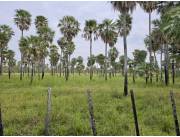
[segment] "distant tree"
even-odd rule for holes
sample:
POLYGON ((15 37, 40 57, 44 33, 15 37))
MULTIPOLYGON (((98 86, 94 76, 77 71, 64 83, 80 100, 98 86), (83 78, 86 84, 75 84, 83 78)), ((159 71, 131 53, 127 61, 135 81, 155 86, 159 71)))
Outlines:
POLYGON ((6 25, 0 25, 0 59, 1 57, 0 64, 0 75, 2 75, 3 71, 3 67, 4 55, 4 51, 6 51, 8 47, 8 43, 14 34, 13 29, 6 25))
MULTIPOLYGON (((144 9, 143 10, 149 14, 149 37, 151 34, 151 15, 153 11, 157 9, 157 2, 155 1, 141 1, 143 2, 139 2, 140 6, 144 9)), ((149 45, 150 60, 150 65, 152 64, 152 59, 151 61, 152 57, 152 45, 151 41, 152 43, 151 39, 149 45)), ((151 84, 152 82, 152 66, 150 66, 150 79, 151 84)), ((151 38, 150 36, 149 38, 151 38)))
POLYGON ((7 50, 7 52, 5 56, 6 58, 6 62, 8 66, 8 72, 9 80, 11 78, 11 74, 13 66, 15 66, 16 62, 16 60, 14 58, 15 54, 14 51, 10 50, 7 50))
MULTIPOLYGON (((90 58, 92 58, 92 41, 97 39, 97 28, 98 28, 96 20, 86 20, 84 29, 83 34, 83 36, 85 39, 90 41, 90 58)), ((90 81, 92 79, 93 75, 92 65, 90 67, 90 81)), ((94 63, 89 63, 92 64, 93 64, 94 63)))
POLYGON ((74 76, 74 71, 76 63, 77 63, 77 59, 76 58, 72 58, 71 61, 71 74, 72 72, 74 76))
POLYGON ((115 24, 112 20, 108 19, 106 19, 100 24, 99 25, 99 34, 101 38, 105 44, 105 68, 104 66, 105 70, 105 80, 107 80, 107 68, 108 62, 107 62, 108 60, 107 53, 108 55, 107 50, 108 44, 110 45, 114 45, 117 41, 117 34, 115 30, 116 28, 115 24))
POLYGON ((80 75, 82 71, 83 69, 84 71, 85 66, 83 64, 83 58, 80 56, 78 56, 76 60, 77 60, 77 63, 76 68, 79 74, 80 75))
POLYGON ((79 26, 80 26, 79 22, 72 16, 64 16, 59 22, 58 26, 60 29, 60 30, 64 37, 63 36, 63 40, 61 40, 57 43, 60 45, 65 45, 61 43, 67 43, 65 44, 66 46, 64 47, 68 47, 66 51, 63 51, 63 54, 68 52, 69 53, 64 55, 66 59, 66 77, 65 75, 66 81, 67 81, 69 77, 69 65, 68 61, 70 58, 70 54, 72 54, 74 50, 72 49, 75 49, 75 46, 73 42, 72 43, 73 38, 77 35, 80 30, 79 26))
POLYGON ((144 50, 141 50, 135 49, 133 53, 134 58, 134 62, 137 64, 145 63, 146 58, 147 54, 148 53, 144 50))
POLYGON ((57 65, 59 60, 59 56, 60 56, 58 52, 58 47, 55 45, 51 45, 50 48, 50 52, 49 57, 50 57, 51 71, 53 76, 55 72, 55 68, 57 71, 57 65))
MULTIPOLYGON (((22 9, 18 9, 17 11, 16 9, 16 15, 15 13, 14 21, 18 28, 19 28, 21 32, 21 36, 23 39, 23 34, 25 29, 26 31, 30 29, 29 28, 31 24, 31 14, 27 11, 22 9)), ((20 75, 20 80, 22 80, 22 75, 23 69, 22 71, 23 67, 22 69, 23 64, 23 60, 22 62, 23 58, 21 54, 21 60, 20 75)))

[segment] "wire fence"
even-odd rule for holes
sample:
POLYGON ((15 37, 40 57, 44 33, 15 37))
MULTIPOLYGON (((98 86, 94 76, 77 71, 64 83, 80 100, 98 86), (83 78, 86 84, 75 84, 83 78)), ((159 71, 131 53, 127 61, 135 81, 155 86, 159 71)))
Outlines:
MULTIPOLYGON (((33 105, 28 105, 24 104, 19 106, 15 105, 1 105, 0 103, 0 135, 4 135, 3 118, 3 114, 5 114, 1 112, 7 111, 10 109, 22 109, 26 110, 27 109, 31 109, 36 110, 34 109, 41 110, 38 108, 42 107, 43 108, 45 112, 44 131, 44 135, 51 135, 49 128, 50 127, 52 111, 55 109, 60 108, 58 104, 53 104, 53 101, 55 100, 52 99, 53 93, 51 90, 51 88, 48 88, 48 91, 43 93, 46 93, 46 102, 40 103, 33 105)), ((77 107, 80 108, 87 109, 87 110, 89 113, 89 122, 93 136, 98 135, 98 132, 96 128, 96 122, 94 110, 95 109, 99 107, 103 108, 104 107, 116 107, 119 105, 117 104, 98 104, 93 99, 91 95, 93 92, 89 90, 87 90, 84 97, 86 97, 86 104, 81 104, 77 107)), ((138 113, 136 107, 136 98, 134 94, 133 90, 130 91, 131 105, 131 110, 128 112, 131 112, 134 119, 134 127, 137 136, 142 135, 142 129, 139 124, 138 119, 138 113)), ((173 91, 170 91, 169 98, 171 99, 169 100, 172 105, 172 113, 174 120, 175 133, 179 136, 180 134, 179 123, 177 115, 176 105, 174 96, 173 91)))

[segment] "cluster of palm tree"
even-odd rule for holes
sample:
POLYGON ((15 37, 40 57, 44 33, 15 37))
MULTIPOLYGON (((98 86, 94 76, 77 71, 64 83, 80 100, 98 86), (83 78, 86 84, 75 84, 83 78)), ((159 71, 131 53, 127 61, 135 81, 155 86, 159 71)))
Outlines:
MULTIPOLYGON (((85 20, 85 26, 83 29, 82 37, 90 42, 89 54, 87 66, 91 81, 93 79, 93 75, 95 71, 103 75, 106 81, 108 78, 108 73, 113 75, 121 71, 124 78, 124 95, 128 96, 128 70, 132 74, 134 84, 135 82, 136 73, 145 75, 146 83, 152 83, 154 72, 156 76, 156 81, 158 81, 160 71, 160 80, 163 81, 163 75, 162 71, 164 70, 164 81, 167 86, 169 82, 169 69, 171 64, 173 82, 174 84, 175 68, 180 66, 180 60, 179 56, 180 52, 179 40, 180 32, 179 30, 180 26, 180 19, 179 15, 180 11, 180 6, 179 2, 170 2, 144 1, 140 2, 130 1, 112 1, 110 3, 115 10, 118 11, 119 17, 114 21, 110 19, 104 19, 99 25, 95 19, 85 20), (130 33, 132 26, 132 17, 131 15, 138 4, 149 16, 149 33, 144 41, 150 56, 149 57, 149 62, 146 62, 147 51, 141 50, 135 50, 133 53, 134 59, 129 59, 127 55, 128 48, 127 37, 130 33), (104 43, 104 54, 93 55, 93 44, 99 37, 104 43), (117 62, 119 52, 115 46, 118 40, 118 37, 123 37, 124 55, 119 57, 117 62), (152 12, 156 10, 160 15, 160 19, 151 21, 152 12), (161 56, 160 63, 160 69, 156 57, 159 52, 161 56), (97 64, 99 65, 99 69, 94 66, 97 64), (163 54, 164 56, 164 62, 163 59, 163 54)), ((28 31, 32 23, 31 14, 27 11, 20 9, 16 11, 14 21, 21 32, 21 37, 19 41, 19 48, 21 53, 20 70, 20 81, 27 71, 29 77, 31 69, 31 84, 36 71, 38 72, 39 80, 40 78, 40 72, 42 80, 44 78, 46 66, 45 61, 48 56, 49 58, 52 75, 58 72, 64 74, 66 81, 69 79, 70 73, 78 72, 80 74, 85 68, 82 56, 70 59, 75 49, 75 45, 73 41, 80 31, 80 23, 72 16, 65 16, 59 20, 58 27, 62 35, 57 42, 60 48, 53 44, 54 32, 48 25, 48 19, 41 15, 36 17, 34 23, 36 27, 36 35, 33 35, 24 37, 24 31, 28 31)), ((0 70, 0 74, 2 74, 4 60, 6 60, 9 67, 9 77, 10 79, 11 68, 15 65, 14 52, 8 49, 8 43, 14 34, 14 33, 10 27, 6 25, 0 25, 0 55, 1 59, 0 70)))

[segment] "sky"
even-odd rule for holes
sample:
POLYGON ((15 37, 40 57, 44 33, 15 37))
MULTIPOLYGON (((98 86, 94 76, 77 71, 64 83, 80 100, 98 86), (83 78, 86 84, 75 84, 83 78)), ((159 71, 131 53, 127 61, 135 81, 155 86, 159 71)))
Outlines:
MULTIPOLYGON (((9 25, 15 33, 8 45, 10 49, 14 50, 16 54, 15 57, 18 60, 20 60, 20 53, 18 45, 19 40, 21 36, 21 32, 14 23, 15 9, 23 9, 29 11, 32 16, 32 22, 31 26, 29 30, 24 32, 24 36, 35 35, 36 31, 34 23, 35 17, 39 15, 45 16, 48 20, 49 26, 51 29, 55 31, 55 37, 53 43, 57 45, 57 40, 62 36, 57 25, 59 21, 64 16, 69 15, 74 16, 80 23, 80 27, 83 31, 85 20, 93 19, 97 20, 97 23, 101 23, 105 18, 111 19, 114 21, 119 17, 119 13, 114 10, 109 2, 105 1, 16 1, 0 1, 0 25, 5 24, 9 25)), ((148 21, 149 17, 147 13, 145 13, 138 5, 132 15, 133 20, 132 21, 132 29, 130 33, 127 38, 128 52, 128 57, 133 58, 132 52, 136 49, 147 50, 144 43, 144 39, 148 34, 148 21)), ((89 42, 82 38, 82 31, 73 39, 76 46, 76 48, 72 56, 72 57, 76 57, 81 56, 84 58, 85 64, 89 55, 89 42)), ((100 38, 93 42, 93 55, 97 55, 101 53, 104 55, 105 45, 100 38)), ((115 45, 119 52, 119 56, 124 54, 123 45, 123 40, 119 36, 118 41, 115 45)), ((156 12, 152 12, 152 20, 160 17, 156 12)), ((48 58, 47 61, 48 64, 48 58)), ((159 55, 158 58, 159 60, 159 55)))

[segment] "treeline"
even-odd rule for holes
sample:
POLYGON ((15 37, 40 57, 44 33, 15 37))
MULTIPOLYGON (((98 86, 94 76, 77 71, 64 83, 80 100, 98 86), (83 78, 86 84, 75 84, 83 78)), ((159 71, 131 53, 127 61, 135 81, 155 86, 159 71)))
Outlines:
POLYGON ((70 73, 74 74, 77 71, 80 75, 83 71, 90 73, 90 80, 92 80, 95 72, 102 75, 107 81, 108 75, 111 77, 121 72, 124 77, 124 95, 128 95, 128 71, 132 76, 134 84, 137 73, 140 76, 144 76, 146 83, 152 83, 154 75, 156 79, 156 82, 160 81, 165 83, 167 86, 169 83, 169 74, 172 69, 172 81, 175 82, 175 74, 180 68, 180 43, 179 39, 180 33, 180 2, 175 2, 151 1, 147 2, 123 1, 113 1, 108 3, 119 12, 119 17, 114 21, 110 19, 106 19, 99 23, 94 19, 86 20, 85 22, 85 26, 82 31, 82 38, 89 41, 89 55, 87 64, 83 64, 83 58, 80 56, 76 58, 71 58, 76 46, 73 40, 77 36, 80 31, 80 23, 72 16, 64 16, 57 25, 62 35, 57 42, 57 46, 53 42, 55 32, 49 27, 47 18, 41 15, 36 17, 34 22, 31 19, 31 15, 28 11, 21 9, 15 11, 14 21, 21 33, 21 37, 19 41, 19 48, 21 55, 21 61, 17 63, 14 58, 15 53, 11 50, 8 49, 8 43, 15 34, 9 25, 0 25, 0 74, 2 75, 4 69, 8 70, 9 78, 14 68, 20 73, 20 80, 22 80, 25 72, 29 76, 32 84, 34 75, 37 71, 40 80, 44 78, 46 72, 51 72, 52 76, 58 73, 61 77, 62 73, 67 81, 70 73), (127 55, 127 38, 130 33, 133 24, 132 19, 132 13, 138 4, 149 16, 149 24, 146 25, 149 29, 149 35, 144 40, 148 52, 137 49, 133 52, 134 59, 129 59, 127 55), (94 55, 92 51, 93 44, 97 39, 101 39, 104 43, 104 54, 94 55), (115 48, 118 38, 122 36, 124 45, 124 55, 119 57, 119 52, 116 47, 115 48), (36 35, 32 35, 24 37, 24 33, 28 30, 33 22, 36 27, 36 35), (160 19, 151 20, 153 10, 160 14, 160 19), (45 61, 49 56, 50 66, 46 65, 45 61), (157 54, 160 54, 160 64, 158 64, 157 58, 157 54), (149 53, 149 62, 146 61, 147 52, 149 53))

